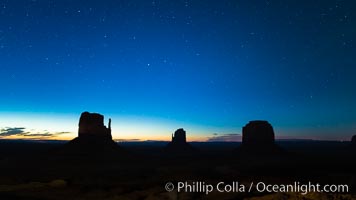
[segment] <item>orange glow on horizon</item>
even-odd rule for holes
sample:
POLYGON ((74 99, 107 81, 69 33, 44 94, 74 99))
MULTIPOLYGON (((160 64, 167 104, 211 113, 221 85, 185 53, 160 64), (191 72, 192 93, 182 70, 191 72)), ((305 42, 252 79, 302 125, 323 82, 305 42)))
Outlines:
MULTIPOLYGON (((13 135, 0 137, 0 139, 4 139, 23 140, 59 140, 68 141, 73 139, 77 137, 77 133, 68 133, 68 134, 56 136, 29 136, 13 135)), ((147 141, 167 141, 167 142, 171 141, 171 135, 170 134, 163 136, 164 135, 159 135, 148 137, 120 137, 113 137, 114 142, 115 141, 136 141, 140 142, 147 141)), ((207 137, 199 136, 187 136, 187 142, 202 142, 207 141, 207 137)), ((129 134, 124 134, 127 135, 129 134)))

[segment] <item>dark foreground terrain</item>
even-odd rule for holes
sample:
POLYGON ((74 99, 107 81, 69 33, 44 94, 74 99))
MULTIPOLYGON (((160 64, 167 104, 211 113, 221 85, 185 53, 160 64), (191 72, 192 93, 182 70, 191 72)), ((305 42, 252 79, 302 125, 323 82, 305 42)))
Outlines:
POLYGON ((29 200, 54 199, 101 199, 193 199, 307 199, 356 199, 356 155, 348 142, 287 141, 276 143, 288 153, 280 155, 257 155, 241 154, 238 149, 239 143, 190 143, 200 151, 188 154, 170 154, 164 151, 166 143, 155 142, 121 143, 122 152, 111 154, 100 153, 100 148, 94 153, 80 155, 76 154, 60 154, 57 150, 61 148, 65 142, 51 141, 18 141, 0 140, 0 199, 24 199, 29 200), (165 186, 167 182, 172 182, 177 187, 178 182, 185 182, 192 184, 198 181, 207 184, 215 185, 220 182, 228 184, 235 182, 248 186, 252 183, 263 182, 267 184, 290 184, 294 182, 321 184, 348 184, 349 192, 338 192, 330 193, 312 192, 305 194, 294 192, 275 193, 259 192, 254 189, 242 192, 219 192, 215 190, 208 194, 204 192, 178 192, 176 188, 172 192, 167 192, 165 186))

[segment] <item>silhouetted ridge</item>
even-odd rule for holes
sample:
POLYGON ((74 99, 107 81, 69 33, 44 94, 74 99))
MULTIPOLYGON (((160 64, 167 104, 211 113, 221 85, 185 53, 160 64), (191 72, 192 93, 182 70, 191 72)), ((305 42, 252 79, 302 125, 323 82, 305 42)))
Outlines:
POLYGON ((166 149, 168 152, 179 153, 191 152, 196 150, 196 149, 186 142, 186 133, 184 129, 182 128, 178 129, 177 129, 172 136, 172 141, 167 145, 166 149))

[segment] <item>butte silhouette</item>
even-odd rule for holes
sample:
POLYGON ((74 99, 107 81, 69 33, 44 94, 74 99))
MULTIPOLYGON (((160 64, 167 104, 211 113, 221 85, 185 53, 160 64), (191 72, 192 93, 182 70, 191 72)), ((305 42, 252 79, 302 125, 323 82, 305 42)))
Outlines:
POLYGON ((353 135, 351 139, 351 141, 350 146, 352 151, 356 154, 356 135, 353 135))
POLYGON ((166 147, 166 151, 172 153, 188 153, 196 151, 196 149, 186 142, 186 131, 182 128, 178 129, 172 135, 172 140, 166 147))
POLYGON ((88 155, 107 155, 111 153, 119 152, 120 148, 112 139, 111 130, 111 119, 109 119, 108 128, 104 124, 104 116, 100 114, 96 113, 83 112, 80 117, 79 124, 78 136, 65 145, 63 149, 65 153, 73 154, 88 155))
POLYGON ((245 125, 242 130, 242 145, 238 148, 239 152, 245 154, 261 155, 276 154, 284 152, 280 147, 275 144, 275 134, 272 125, 268 121, 260 120, 254 120, 245 125))

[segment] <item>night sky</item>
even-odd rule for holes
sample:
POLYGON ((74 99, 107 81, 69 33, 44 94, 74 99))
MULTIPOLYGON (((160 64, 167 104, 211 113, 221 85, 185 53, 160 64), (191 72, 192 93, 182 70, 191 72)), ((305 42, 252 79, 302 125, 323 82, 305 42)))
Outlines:
POLYGON ((268 120, 274 127, 278 138, 300 138, 349 140, 356 130, 356 1, 328 1, 324 0, 310 1, 189 1, 143 1, 33 0, 0 0, 0 138, 57 139, 70 139, 76 136, 80 113, 84 111, 97 112, 105 115, 106 120, 111 116, 113 123, 113 137, 117 139, 134 140, 168 140, 172 132, 182 127, 187 131, 189 141, 240 140, 241 127, 251 120, 260 119, 268 120))

